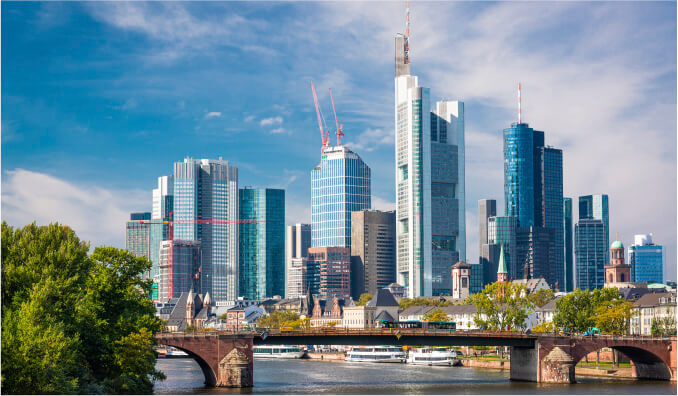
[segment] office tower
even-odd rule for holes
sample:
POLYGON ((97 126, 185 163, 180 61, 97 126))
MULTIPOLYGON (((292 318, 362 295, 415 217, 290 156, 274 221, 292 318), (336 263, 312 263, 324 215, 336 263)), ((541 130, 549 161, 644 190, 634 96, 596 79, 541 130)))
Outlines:
POLYGON ((395 244, 395 211, 362 210, 351 213, 351 293, 354 299, 358 299, 362 293, 375 293, 379 289, 386 287, 396 281, 395 244))
POLYGON ((470 293, 474 294, 482 292, 484 285, 484 276, 483 267, 479 264, 472 263, 468 263, 471 268, 470 271, 471 276, 470 277, 470 293))
POLYGON ((308 274, 308 263, 306 257, 294 257, 288 262, 286 282, 286 298, 297 298, 306 295, 310 290, 310 284, 308 274))
POLYGON ((563 226, 564 220, 563 197, 563 181, 562 150, 549 147, 538 147, 535 154, 536 158, 535 164, 536 168, 535 174, 537 182, 536 187, 537 198, 535 202, 535 225, 549 230, 551 234, 551 244, 549 248, 548 270, 544 275, 545 280, 551 285, 563 290, 565 284, 564 246, 564 237, 563 226))
POLYGON ((535 218, 535 212, 541 205, 535 205, 535 199, 539 200, 540 194, 535 187, 535 182, 538 178, 535 174, 537 160, 534 158, 538 148, 543 147, 544 143, 544 132, 534 130, 526 123, 512 123, 510 127, 503 130, 504 141, 504 173, 505 215, 516 218, 520 227, 528 227, 536 225, 535 218))
MULTIPOLYGON (((173 210, 173 200, 174 196, 173 191, 174 183, 173 176, 162 176, 158 178, 158 188, 153 189, 152 196, 152 213, 151 218, 154 223, 170 220, 170 214, 173 210)), ((150 258, 152 262, 151 277, 155 279, 159 276, 159 257, 160 241, 169 240, 169 224, 151 224, 150 258)))
POLYGON ((608 261, 609 256, 607 242, 607 229, 602 219, 580 219, 575 226, 574 241, 574 247, 576 274, 576 280, 575 287, 583 290, 599 288, 603 287, 604 281, 604 268, 608 261))
POLYGON ((312 247, 308 249, 307 270, 307 277, 309 284, 309 288, 312 295, 318 295, 322 298, 348 298, 350 295, 350 249, 338 247, 312 247))
MULTIPOLYGON (((293 298, 297 296, 297 293, 291 291, 296 283, 290 281, 290 277, 298 277, 297 273, 299 264, 298 259, 296 265, 291 264, 293 260, 307 257, 307 251, 311 244, 311 225, 298 223, 291 226, 287 226, 286 233, 286 245, 285 249, 286 259, 285 264, 286 268, 285 272, 286 284, 286 298, 293 298)), ((305 294, 305 290, 302 290, 301 294, 305 294)))
MULTIPOLYGON (((517 233, 517 221, 514 217, 498 216, 488 217, 487 238, 488 245, 494 245, 498 254, 500 246, 503 246, 505 263, 509 274, 509 279, 518 279, 522 277, 522 269, 518 267, 518 260, 514 257, 516 253, 517 233)), ((492 272, 489 278, 491 284, 496 278, 496 272, 499 262, 500 256, 497 254, 494 261, 488 261, 490 264, 489 270, 492 272)))
POLYGON ((511 264, 516 272, 514 279, 533 279, 543 277, 546 281, 551 270, 549 264, 551 257, 550 249, 552 245, 552 239, 553 235, 552 230, 541 227, 518 227, 516 234, 516 252, 514 256, 515 260, 511 264))
POLYGON ((484 244, 482 248, 481 257, 481 261, 479 265, 481 268, 482 287, 488 284, 494 283, 496 280, 496 276, 500 255, 500 245, 496 244, 484 244))
POLYGON ((640 234, 634 236, 634 244, 629 247, 629 265, 631 266, 632 282, 663 283, 663 246, 654 244, 652 240, 652 234, 640 234))
POLYGON ((344 146, 323 147, 321 161, 311 172, 312 184, 311 188, 312 218, 312 247, 337 247, 350 248, 351 223, 351 212, 371 208, 371 174, 370 169, 358 155, 344 146))
POLYGON ((174 167, 174 239, 193 241, 200 241, 202 250, 202 293, 208 292, 218 307, 236 299, 238 292, 238 263, 239 259, 238 248, 239 241, 238 212, 238 172, 236 167, 229 165, 228 161, 219 160, 186 158, 183 162, 175 162, 174 167))
POLYGON ((158 300, 162 302, 166 302, 175 297, 179 297, 183 293, 192 290, 196 293, 203 293, 202 274, 200 270, 201 262, 201 248, 199 241, 179 240, 168 240, 160 242, 159 255, 160 260, 159 267, 158 300))
POLYGON ((572 198, 564 198, 564 203, 563 207, 564 215, 563 231, 564 235, 564 266, 565 272, 564 276, 565 282, 562 291, 570 292, 574 290, 573 246, 573 240, 572 242, 573 235, 572 198))
POLYGON ((488 218, 492 217, 497 215, 496 210, 496 200, 487 199, 483 199, 478 201, 478 209, 479 231, 479 254, 482 259, 482 245, 488 243, 487 236, 487 228, 488 218))
POLYGON ((429 89, 418 85, 418 77, 410 75, 409 50, 409 38, 407 33, 395 37, 395 123, 396 139, 395 152, 396 166, 397 276, 398 282, 407 288, 408 297, 451 294, 451 264, 466 260, 465 209, 465 178, 464 103, 457 101, 439 101, 432 112, 429 89))
MULTIPOLYGON (((130 220, 126 222, 126 230, 125 234, 126 240, 125 249, 132 253, 134 256, 138 257, 142 256, 150 259, 150 224, 144 223, 144 221, 149 221, 151 217, 151 212, 138 212, 136 213, 131 213, 130 220)), ((142 274, 143 279, 148 279, 151 275, 150 271, 142 274)))
POLYGON ((278 295, 285 296, 284 232, 285 228, 285 191, 281 189, 247 187, 239 190, 239 212, 241 220, 252 220, 256 222, 240 222, 239 227, 239 238, 240 242, 239 251, 239 296, 254 300, 260 300, 278 295))
POLYGON ((600 194, 596 195, 579 196, 579 220, 588 219, 597 219, 602 220, 605 228, 604 235, 605 233, 605 256, 609 257, 609 215, 608 196, 605 194, 600 194))

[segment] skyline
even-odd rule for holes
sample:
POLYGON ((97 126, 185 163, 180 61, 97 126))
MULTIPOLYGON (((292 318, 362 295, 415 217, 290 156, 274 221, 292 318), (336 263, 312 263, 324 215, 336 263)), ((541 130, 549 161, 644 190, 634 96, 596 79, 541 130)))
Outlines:
MULTIPOLYGON (((373 208, 394 208, 394 163, 392 53, 393 35, 404 30, 404 2, 382 4, 368 3, 181 4, 177 3, 40 3, 20 4, 3 2, 2 153, 3 159, 2 208, 10 225, 63 221, 95 245, 124 246, 124 223, 132 211, 151 211, 151 191, 160 175, 171 175, 171 165, 185 157, 226 159, 240 170, 241 185, 287 189, 286 223, 310 223, 310 172, 319 161, 320 147, 309 80, 315 81, 325 115, 329 104, 328 88, 332 88, 340 122, 344 124, 346 146, 357 152, 372 170, 373 208)), ((675 3, 628 4, 454 3, 412 3, 411 70, 433 93, 431 100, 452 99, 466 102, 466 225, 468 262, 477 262, 477 200, 494 198, 503 209, 502 130, 517 120, 517 81, 523 83, 522 120, 549 135, 548 143, 563 150, 564 196, 577 201, 579 196, 602 193, 610 196, 610 232, 617 232, 629 247, 635 234, 654 233, 655 242, 666 246, 665 277, 676 280, 676 78, 675 3)))

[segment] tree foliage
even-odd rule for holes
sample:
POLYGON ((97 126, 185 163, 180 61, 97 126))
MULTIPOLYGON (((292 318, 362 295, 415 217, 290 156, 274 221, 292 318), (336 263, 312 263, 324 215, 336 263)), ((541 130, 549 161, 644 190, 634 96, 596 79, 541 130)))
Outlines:
POLYGON ((616 288, 604 288, 591 291, 577 289, 573 292, 562 297, 556 303, 556 310, 554 316, 554 327, 573 332, 585 332, 591 327, 598 327, 605 332, 604 327, 610 332, 614 327, 605 327, 613 324, 619 320, 607 315, 606 319, 605 326, 601 327, 597 325, 597 317, 602 311, 595 312, 600 307, 610 307, 615 306, 623 311, 624 305, 614 301, 624 301, 616 288))
POLYGON ((532 332, 539 333, 553 333, 555 328, 553 324, 554 323, 550 321, 548 322, 544 322, 532 328, 532 332))
POLYGON ((267 328, 279 329, 283 327, 288 327, 290 323, 297 321, 301 318, 296 312, 292 311, 280 310, 282 311, 275 311, 270 314, 260 317, 257 322, 257 326, 267 328))
POLYGON ((676 336, 677 331, 675 318, 670 316, 662 318, 653 318, 651 325, 651 335, 656 336, 676 336))
POLYGON ((478 293, 471 296, 470 302, 476 306, 477 311, 473 318, 476 326, 490 330, 496 331, 509 329, 523 328, 526 320, 530 311, 533 307, 531 302, 525 297, 526 293, 526 289, 525 285, 517 284, 510 282, 497 282, 486 285, 482 293, 478 293))
POLYGON ((612 300, 603 302, 594 309, 594 324, 604 333, 619 335, 627 334, 629 330, 631 315, 632 304, 622 298, 612 300))
POLYGON ((405 297, 400 299, 398 303, 401 310, 404 310, 412 306, 430 306, 443 307, 455 305, 453 302, 438 298, 432 297, 423 297, 409 298, 405 297))
POLYGON ((540 289, 532 293, 527 296, 528 300, 532 303, 534 307, 541 307, 552 301, 555 298, 553 290, 549 288, 543 288, 545 289, 540 289))
POLYGON ((162 322, 155 315, 153 304, 147 297, 151 287, 150 281, 142 281, 139 276, 151 266, 146 258, 136 258, 128 252, 112 248, 98 248, 88 257, 89 244, 80 241, 70 228, 57 224, 41 227, 32 224, 20 229, 15 229, 2 222, 2 391, 6 393, 151 393, 153 380, 164 376, 155 370, 154 333, 162 328, 162 322))
POLYGON ((436 321, 441 321, 448 322, 450 319, 448 315, 440 309, 436 308, 422 316, 422 320, 427 322, 436 321))
POLYGON ((358 300, 355 304, 359 306, 364 306, 373 298, 373 294, 369 293, 364 293, 362 294, 361 294, 358 300))

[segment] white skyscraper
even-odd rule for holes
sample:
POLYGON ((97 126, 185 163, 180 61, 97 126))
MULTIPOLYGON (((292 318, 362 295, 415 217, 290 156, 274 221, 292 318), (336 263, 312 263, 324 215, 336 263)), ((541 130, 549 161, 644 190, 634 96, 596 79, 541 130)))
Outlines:
POLYGON ((419 86, 417 77, 410 75, 408 36, 397 35, 395 39, 395 108, 396 154, 397 275, 398 283, 406 286, 409 297, 451 294, 451 268, 457 261, 465 260, 465 199, 464 106, 462 101, 438 101, 435 110, 431 111, 429 88, 419 86))

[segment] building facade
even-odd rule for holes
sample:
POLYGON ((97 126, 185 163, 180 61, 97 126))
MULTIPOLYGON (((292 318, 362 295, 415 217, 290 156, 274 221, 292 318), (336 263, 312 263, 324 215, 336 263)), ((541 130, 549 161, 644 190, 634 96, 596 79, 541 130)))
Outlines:
POLYGON ((515 267, 516 274, 513 279, 531 279, 543 277, 546 279, 550 271, 550 260, 552 256, 550 252, 553 237, 552 230, 541 227, 518 227, 516 234, 516 252, 515 256, 516 260, 515 267))
POLYGON ((316 247, 334 247, 351 248, 351 212, 371 208, 371 170, 358 155, 344 146, 323 147, 321 161, 311 172, 312 235, 311 246, 316 247))
POLYGON ((652 325, 653 321, 667 321, 670 323, 672 318, 675 326, 676 308, 676 293, 675 292, 649 293, 644 295, 637 300, 634 305, 631 312, 630 330, 631 334, 638 335, 652 335, 652 325))
MULTIPOLYGON (((518 278, 522 269, 518 267, 519 259, 515 257, 517 245, 517 222, 515 217, 495 216, 488 218, 488 244, 496 246, 495 250, 499 251, 499 247, 503 246, 506 265, 508 269, 510 278, 518 278)), ((494 261, 489 261, 491 269, 490 283, 494 281, 495 276, 498 265, 499 255, 497 254, 494 261)))
POLYGON ((633 282, 663 283, 663 246, 654 244, 652 240, 652 234, 640 234, 634 236, 634 244, 629 247, 629 262, 631 269, 633 282))
POLYGON ((203 280, 201 266, 201 245, 199 241, 177 240, 169 240, 161 242, 159 253, 160 258, 158 292, 158 298, 160 302, 167 302, 171 299, 179 296, 192 290, 196 293, 202 293, 203 289, 203 280))
POLYGON ((579 220, 590 219, 596 219, 602 221, 605 229, 604 233, 605 239, 605 257, 609 257, 609 248, 610 244, 609 239, 609 213, 608 196, 605 194, 599 194, 595 195, 579 196, 579 220))
MULTIPOLYGON (((158 187, 152 191, 152 214, 151 216, 152 222, 156 223, 170 220, 170 216, 173 211, 173 200, 174 196, 173 192, 174 184, 173 176, 162 176, 158 178, 158 187)), ((159 276, 159 251, 161 241, 169 240, 169 224, 151 224, 150 257, 152 262, 151 277, 155 279, 159 276)))
POLYGON ((290 259, 287 268, 286 286, 285 290, 286 294, 286 298, 290 299, 293 298, 298 298, 305 295, 310 292, 310 288, 307 257, 296 257, 290 259))
POLYGON ((496 207, 496 200, 490 199, 483 199, 478 201, 478 210, 479 232, 479 254, 482 258, 482 245, 488 243, 488 219, 491 217, 497 216, 496 207))
POLYGON ((185 158, 184 162, 175 162, 174 167, 174 239, 190 241, 200 241, 202 250, 203 293, 209 292, 217 307, 236 299, 239 291, 238 285, 239 249, 238 206, 239 202, 238 189, 238 169, 223 160, 185 158))
POLYGON ((603 221, 599 219, 580 219, 575 226, 574 241, 576 276, 576 282, 575 287, 583 290, 587 289, 591 290, 603 287, 605 279, 605 266, 608 260, 608 247, 605 242, 608 240, 607 233, 607 229, 603 221))
POLYGON ((308 249, 307 270, 307 276, 310 290, 312 295, 317 295, 323 298, 346 298, 350 297, 350 249, 337 247, 313 247, 308 249))
POLYGON ((351 293, 354 299, 358 299, 362 293, 374 293, 379 289, 387 286, 396 281, 395 242, 395 211, 362 210, 351 213, 351 293))
POLYGON ((564 232, 563 228, 564 218, 562 150, 549 147, 538 147, 536 153, 536 174, 537 178, 536 189, 537 194, 535 220, 537 226, 548 229, 551 235, 549 251, 548 270, 544 276, 549 284, 562 290, 565 284, 564 245, 564 232))
POLYGON ((450 269, 452 263, 466 259, 465 210, 465 154, 464 131, 464 103, 459 101, 439 101, 431 112, 430 90, 419 85, 417 76, 411 76, 406 46, 407 38, 398 34, 395 41, 395 121, 396 141, 395 150, 396 170, 397 274, 398 282, 407 288, 409 297, 449 294, 451 290, 450 269))
MULTIPOLYGON (((126 222, 125 242, 125 249, 132 253, 134 256, 139 257, 143 256, 150 259, 150 245, 151 225, 144 222, 151 219, 151 212, 139 212, 137 213, 131 213, 130 220, 126 222)), ((143 274, 143 277, 147 279, 152 276, 152 272, 143 274)))
POLYGON ((616 240, 612 245, 610 249, 610 256, 609 265, 605 266, 605 282, 604 287, 608 288, 612 287, 622 289, 620 288, 632 287, 631 278, 631 267, 625 263, 625 251, 622 241, 616 240))
POLYGON ((285 230, 285 191, 281 189, 261 188, 251 188, 247 187, 239 190, 239 211, 241 220, 252 220, 256 222, 243 222, 239 224, 239 296, 245 297, 252 300, 257 300, 272 297, 276 295, 285 296, 284 234, 285 230))
POLYGON ((461 261, 452 266, 452 298, 462 300, 467 298, 470 294, 471 278, 471 265, 468 264, 462 261, 461 261))
POLYGON ((571 198, 563 198, 564 224, 563 230, 564 238, 564 280, 563 291, 570 292, 574 290, 574 282, 573 251, 573 223, 572 200, 571 198))

